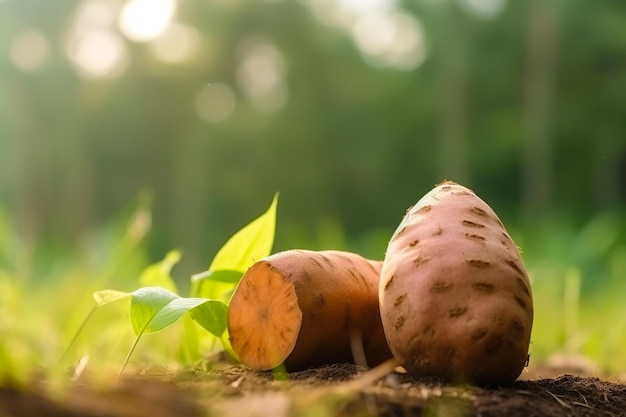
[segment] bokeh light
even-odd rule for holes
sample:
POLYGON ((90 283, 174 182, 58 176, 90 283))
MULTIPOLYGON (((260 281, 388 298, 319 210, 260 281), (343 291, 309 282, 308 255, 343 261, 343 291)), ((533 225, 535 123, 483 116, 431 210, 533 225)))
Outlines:
POLYGON ((48 57, 50 52, 50 43, 44 34, 40 31, 36 29, 27 29, 18 34, 11 43, 9 52, 12 63, 18 68, 23 71, 28 72, 36 71, 44 64, 48 57))
POLYGON ((80 76, 87 79, 108 78, 120 75, 127 67, 129 56, 125 42, 113 28, 120 6, 118 2, 111 0, 88 0, 79 4, 74 13, 72 22, 65 41, 65 48, 67 56, 80 76))
POLYGON ((315 17, 321 22, 328 25, 338 27, 352 36, 355 44, 368 64, 372 66, 390 68, 400 70, 412 70, 418 68, 427 56, 427 44, 423 33, 422 24, 415 15, 403 11, 396 0, 340 0, 336 1, 326 0, 309 0, 307 4, 315 17))
POLYGON ((125 44, 119 35, 112 31, 103 29, 92 30, 68 42, 68 54, 80 75, 86 78, 94 78, 113 77, 120 74, 124 70, 128 58, 125 44))
POLYGON ((122 8, 119 19, 119 26, 121 31, 128 39, 138 42, 145 42, 156 38, 167 30, 174 16, 176 9, 176 2, 173 0, 129 0, 122 8))
POLYGON ((192 59, 197 53, 200 47, 201 41, 201 37, 198 31, 194 27, 177 22, 173 22, 162 34, 150 42, 150 49, 153 55, 158 59, 164 62, 177 64, 186 62, 192 59))
POLYGON ((239 63, 237 73, 237 79, 238 85, 253 106, 261 112, 272 112, 280 110, 286 103, 289 95, 285 77, 285 61, 283 56, 276 46, 262 36, 254 36, 242 42, 239 47, 239 63))
POLYGON ((416 68, 422 63, 426 56, 426 45, 421 24, 414 16, 397 10, 383 13, 368 13, 358 19, 353 29, 353 36, 356 43, 367 62, 374 66, 393 67, 403 70, 411 70, 416 68))
POLYGON ((206 84, 198 93, 196 99, 196 112, 205 120, 212 122, 220 122, 229 118, 233 113, 235 109, 237 100, 235 93, 231 87, 222 83, 206 84))
POLYGON ((340 8, 351 13, 360 14, 360 15, 372 13, 378 13, 395 9, 397 6, 397 0, 336 0, 340 8))
POLYGON ((86 0, 78 4, 73 23, 73 31, 80 33, 84 33, 97 28, 111 28, 115 21, 118 13, 119 5, 117 2, 110 0, 86 0))

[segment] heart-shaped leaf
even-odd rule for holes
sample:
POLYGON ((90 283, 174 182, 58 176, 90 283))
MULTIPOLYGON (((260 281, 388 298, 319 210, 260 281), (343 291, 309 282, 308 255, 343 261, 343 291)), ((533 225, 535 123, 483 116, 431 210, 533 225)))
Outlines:
POLYGON ((168 290, 158 287, 142 287, 131 293, 131 297, 130 316, 131 324, 136 335, 139 335, 145 331, 150 323, 161 310, 173 300, 179 298, 179 296, 168 290))
POLYGON ((212 334, 218 338, 225 332, 227 325, 227 312, 228 308, 226 304, 220 301, 214 300, 207 300, 207 302, 199 305, 192 310, 190 314, 194 321, 195 321, 212 334))
POLYGON ((198 306, 211 303, 211 301, 204 298, 175 298, 157 312, 145 328, 144 333, 153 333, 165 329, 174 323, 186 313, 198 306))

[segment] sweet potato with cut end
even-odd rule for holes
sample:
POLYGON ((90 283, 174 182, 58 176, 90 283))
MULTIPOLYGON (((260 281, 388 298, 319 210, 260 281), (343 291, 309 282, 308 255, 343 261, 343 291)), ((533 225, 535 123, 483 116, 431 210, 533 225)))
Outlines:
POLYGON ((353 340, 360 340, 368 365, 374 365, 392 357, 386 342, 380 318, 378 299, 378 285, 382 261, 371 261, 353 253, 337 251, 326 251, 290 250, 275 254, 255 263, 243 276, 234 293, 229 305, 228 316, 228 327, 231 345, 243 364, 254 370, 268 370, 284 364, 288 370, 296 370, 323 364, 353 361, 353 340))
POLYGON ((433 377, 482 385, 506 384, 514 381, 520 374, 527 360, 533 317, 533 306, 530 283, 518 249, 493 210, 469 189, 450 181, 446 181, 437 186, 408 211, 389 242, 381 274, 379 293, 382 322, 391 351, 410 373, 416 376, 433 377))

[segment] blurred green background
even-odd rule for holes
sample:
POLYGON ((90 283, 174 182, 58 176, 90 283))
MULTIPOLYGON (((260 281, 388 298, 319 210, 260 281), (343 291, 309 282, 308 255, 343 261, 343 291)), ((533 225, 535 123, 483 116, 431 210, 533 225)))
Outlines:
POLYGON ((133 203, 142 190, 151 193, 154 215, 150 246, 155 258, 174 246, 183 248, 189 269, 204 267, 227 237, 266 207, 275 191, 281 192, 277 249, 297 246, 360 245, 369 256, 381 256, 380 236, 389 236, 406 208, 444 177, 474 188, 506 221, 531 229, 550 216, 564 217, 579 225, 601 210, 624 205, 626 169, 626 4, 620 1, 392 0, 133 0, 33 1, 1 0, 0 5, 0 71, 1 202, 27 242, 49 237, 68 245, 77 244, 89 231, 133 203))
POLYGON ((114 252, 135 232, 135 244, 150 230, 136 269, 122 256, 112 257, 132 273, 176 247, 184 251, 178 278, 203 270, 230 235, 265 210, 275 192, 280 192, 275 251, 295 247, 352 249, 377 259, 383 256, 387 241, 407 208, 444 178, 455 180, 473 189, 496 210, 523 251, 533 279, 539 313, 536 327, 539 355, 568 344, 601 355, 616 355, 626 337, 626 317, 623 300, 626 263, 626 2, 619 0, 109 0, 0 0, 0 221, 2 266, 12 274, 38 279, 64 269, 55 259, 85 259, 106 269, 114 252), (610 314, 613 343, 598 347, 598 326, 610 314), (125 224, 137 206, 145 208, 129 230, 125 224), (587 301, 586 307, 578 305, 581 293, 587 301))

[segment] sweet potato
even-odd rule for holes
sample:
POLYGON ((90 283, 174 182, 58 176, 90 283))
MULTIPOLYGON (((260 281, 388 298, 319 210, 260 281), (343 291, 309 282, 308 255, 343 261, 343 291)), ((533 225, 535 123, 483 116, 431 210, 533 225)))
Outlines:
POLYGON ((408 211, 389 242, 381 274, 379 293, 382 322, 391 351, 410 373, 419 377, 435 377, 451 381, 490 385, 511 383, 519 376, 527 360, 533 317, 533 306, 530 283, 518 249, 493 210, 472 191, 451 181, 445 181, 437 186, 408 211))
POLYGON ((275 254, 257 262, 244 274, 231 299, 228 312, 228 327, 231 345, 243 364, 254 370, 270 370, 282 364, 289 370, 297 370, 322 364, 354 361, 354 346, 363 347, 356 350, 357 358, 363 354, 369 365, 374 365, 392 357, 385 340, 380 317, 378 299, 378 286, 381 261, 371 261, 353 253, 337 251, 326 251, 290 250, 275 254))

